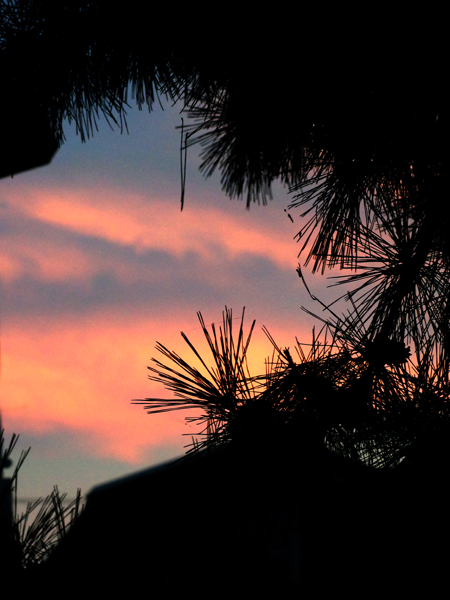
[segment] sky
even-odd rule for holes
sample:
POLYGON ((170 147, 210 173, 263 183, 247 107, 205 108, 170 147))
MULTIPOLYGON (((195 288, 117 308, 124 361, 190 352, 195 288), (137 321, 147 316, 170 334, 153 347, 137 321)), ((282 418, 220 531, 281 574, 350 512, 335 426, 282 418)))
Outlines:
MULTIPOLYGON (((225 306, 232 309, 238 326, 244 305, 246 330, 257 319, 250 349, 250 366, 253 374, 264 374, 264 360, 272 354, 272 348, 261 327, 266 326, 280 347, 295 347, 295 337, 310 343, 312 327, 321 325, 301 309, 302 305, 319 312, 320 307, 312 303, 296 272, 299 248, 294 238, 300 227, 300 216, 291 211, 292 223, 285 210, 292 198, 282 186, 274 185, 274 199, 266 206, 254 205, 246 211, 245 201, 230 200, 221 189, 219 174, 205 180, 199 172, 199 147, 188 150, 185 207, 180 211, 180 108, 164 103, 164 111, 157 105, 151 114, 133 107, 128 114, 128 136, 100 119, 98 132, 83 144, 73 125, 65 124, 66 141, 49 165, 0 181, 0 288, 1 356, 0 408, 7 441, 13 432, 20 435, 14 458, 30 446, 31 451, 19 474, 19 497, 32 498, 49 494, 55 486, 72 498, 80 487, 84 495, 95 485, 182 455, 196 429, 185 422, 186 411, 151 416, 131 400, 152 397, 172 397, 163 386, 148 379, 152 357, 159 358, 154 346, 158 341, 196 365, 195 359, 180 334, 182 330, 210 362, 196 312, 201 311, 207 324, 220 324, 225 306)), ((313 275, 305 271, 311 291, 325 301, 338 294, 327 291, 327 276, 313 275)))

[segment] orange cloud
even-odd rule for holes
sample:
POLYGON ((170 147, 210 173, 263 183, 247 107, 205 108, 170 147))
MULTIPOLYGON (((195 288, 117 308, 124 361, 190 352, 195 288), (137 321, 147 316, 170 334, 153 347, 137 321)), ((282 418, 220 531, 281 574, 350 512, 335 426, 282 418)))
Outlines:
MULTIPOLYGON (((148 447, 169 444, 182 446, 190 441, 183 433, 195 434, 195 426, 188 427, 184 423, 185 412, 166 415, 150 416, 145 414, 142 406, 130 404, 132 398, 159 397, 172 397, 161 385, 148 381, 146 368, 157 355, 154 346, 157 340, 195 364, 195 358, 179 334, 183 329, 207 362, 211 363, 204 338, 195 316, 191 314, 188 319, 181 316, 169 323, 149 320, 139 315, 128 318, 113 315, 81 319, 74 323, 17 322, 9 323, 2 340, 2 411, 10 429, 45 433, 61 427, 87 432, 92 444, 90 451, 96 455, 112 457, 132 463, 138 463, 148 447)), ((264 374, 264 361, 273 350, 259 327, 250 346, 250 367, 253 374, 264 374)))

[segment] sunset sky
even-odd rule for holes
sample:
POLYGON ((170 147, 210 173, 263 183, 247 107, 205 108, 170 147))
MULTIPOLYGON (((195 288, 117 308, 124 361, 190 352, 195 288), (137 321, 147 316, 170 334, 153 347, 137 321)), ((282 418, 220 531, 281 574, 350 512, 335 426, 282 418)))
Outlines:
MULTIPOLYGON (((248 212, 243 201, 229 200, 221 190, 219 175, 206 181, 198 171, 199 148, 189 150, 185 208, 180 212, 179 131, 174 128, 181 123, 179 109, 165 105, 164 112, 157 106, 152 114, 132 108, 128 116, 129 135, 111 131, 103 119, 95 136, 83 145, 73 126, 66 126, 67 140, 50 165, 0 181, 0 211, 1 409, 7 440, 13 432, 20 434, 18 452, 31 446, 31 452, 19 476, 19 495, 26 498, 49 494, 55 484, 72 498, 79 486, 84 494, 94 485, 182 454, 195 429, 185 425, 183 412, 154 416, 147 415, 142 406, 131 404, 132 398, 170 397, 163 387, 148 380, 147 366, 158 353, 154 348, 157 340, 190 360, 191 352, 179 334, 183 330, 198 349, 206 348, 196 314, 200 310, 207 323, 220 323, 225 304, 239 318, 245 305, 247 327, 256 318, 256 327, 250 350, 252 371, 261 373, 272 348, 260 328, 265 325, 280 346, 295 346, 295 336, 309 343, 314 320, 301 310, 302 304, 316 310, 296 274, 299 247, 293 238, 300 227, 299 216, 292 212, 293 224, 285 212, 291 196, 280 186, 274 186, 274 200, 267 206, 252 206, 248 212)), ((331 298, 326 277, 308 275, 311 290, 324 300, 331 298)))

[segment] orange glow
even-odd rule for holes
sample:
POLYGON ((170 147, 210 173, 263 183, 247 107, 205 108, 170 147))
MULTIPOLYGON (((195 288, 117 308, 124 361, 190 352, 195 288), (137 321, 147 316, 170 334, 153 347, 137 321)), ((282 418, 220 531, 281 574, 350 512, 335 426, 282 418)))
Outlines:
MULTIPOLYGON (((148 381, 146 368, 157 355, 154 345, 159 341, 194 364, 196 359, 179 334, 183 329, 207 362, 211 363, 202 332, 194 315, 184 319, 182 314, 169 323, 149 321, 136 315, 132 318, 117 320, 115 315, 92 319, 80 319, 77 324, 49 323, 9 323, 2 340, 2 411, 12 429, 44 432, 63 427, 88 432, 93 451, 99 456, 110 456, 132 463, 139 463, 146 447, 175 441, 182 446, 190 441, 182 433, 195 434, 195 426, 186 426, 183 421, 186 412, 154 416, 146 415, 142 406, 130 404, 132 398, 159 397, 172 397, 161 385, 148 381)), ((252 374, 264 374, 264 360, 273 352, 270 344, 259 328, 255 330, 250 350, 250 367, 252 374)), ((250 317, 247 322, 247 331, 250 324, 250 317)), ((273 331, 276 340, 278 331, 273 331)))

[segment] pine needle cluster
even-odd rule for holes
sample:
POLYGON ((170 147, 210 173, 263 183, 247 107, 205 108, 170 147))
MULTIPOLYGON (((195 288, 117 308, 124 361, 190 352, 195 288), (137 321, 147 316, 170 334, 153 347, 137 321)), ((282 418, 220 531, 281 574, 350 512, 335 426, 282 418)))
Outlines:
POLYGON ((268 331, 264 329, 273 346, 273 357, 267 360, 264 374, 254 376, 248 371, 247 357, 254 321, 248 334, 244 333, 244 310, 237 335, 233 333, 233 312, 225 308, 222 327, 207 329, 201 313, 197 314, 212 356, 213 367, 197 350, 184 333, 184 339, 203 369, 193 367, 176 353, 158 343, 157 349, 168 360, 152 359, 150 379, 163 384, 174 393, 174 399, 149 398, 133 402, 142 404, 150 414, 185 409, 197 409, 197 415, 185 417, 199 426, 198 436, 189 447, 190 452, 231 442, 256 447, 289 441, 311 455, 326 448, 347 459, 380 468, 394 467, 408 459, 410 449, 415 448, 434 431, 437 435, 449 421, 448 386, 444 384, 437 368, 429 360, 426 368, 417 368, 411 359, 409 349, 404 344, 385 338, 369 339, 363 327, 357 327, 352 319, 326 321, 318 334, 313 329, 312 344, 296 343, 294 354, 287 348, 279 348, 268 331))
POLYGON ((8 445, 5 444, 4 431, 0 432, 0 553, 1 563, 6 572, 20 574, 20 578, 26 583, 25 573, 28 575, 48 559, 56 545, 65 537, 82 512, 82 501, 81 490, 77 491, 76 498, 70 502, 66 501, 67 494, 61 494, 56 486, 48 496, 28 503, 24 512, 19 513, 18 504, 17 484, 19 471, 29 453, 29 449, 21 454, 17 462, 11 477, 5 477, 5 471, 12 463, 11 457, 18 441, 19 437, 14 433, 8 445))

